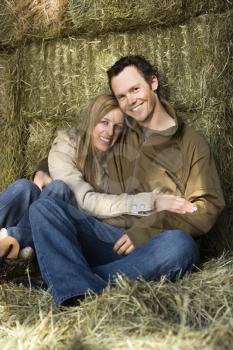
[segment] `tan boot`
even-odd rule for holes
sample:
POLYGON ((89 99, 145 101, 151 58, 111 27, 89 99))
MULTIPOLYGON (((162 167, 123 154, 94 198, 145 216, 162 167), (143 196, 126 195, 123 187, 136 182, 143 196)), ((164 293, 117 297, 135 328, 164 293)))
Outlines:
POLYGON ((20 247, 18 241, 14 238, 10 236, 3 237, 5 238, 0 239, 0 257, 2 257, 10 259, 16 259, 18 256, 20 247))

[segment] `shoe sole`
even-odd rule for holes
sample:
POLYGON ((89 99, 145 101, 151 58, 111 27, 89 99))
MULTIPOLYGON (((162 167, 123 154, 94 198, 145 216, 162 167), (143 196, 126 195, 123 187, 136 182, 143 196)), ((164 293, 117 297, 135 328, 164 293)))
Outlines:
POLYGON ((16 259, 18 256, 20 248, 18 241, 14 238, 10 236, 8 236, 6 237, 1 239, 0 242, 0 257, 2 257, 12 259, 16 259), (6 252, 10 251, 9 252, 9 253, 6 252))

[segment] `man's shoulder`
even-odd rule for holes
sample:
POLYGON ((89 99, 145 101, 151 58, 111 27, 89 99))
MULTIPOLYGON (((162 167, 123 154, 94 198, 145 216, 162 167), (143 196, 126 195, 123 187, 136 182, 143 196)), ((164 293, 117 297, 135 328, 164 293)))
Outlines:
POLYGON ((194 148, 202 149, 204 153, 204 151, 209 151, 209 145, 207 141, 203 135, 202 135, 196 130, 192 127, 186 124, 183 124, 183 128, 181 134, 182 147, 186 148, 186 147, 190 148, 191 146, 194 150, 194 148))

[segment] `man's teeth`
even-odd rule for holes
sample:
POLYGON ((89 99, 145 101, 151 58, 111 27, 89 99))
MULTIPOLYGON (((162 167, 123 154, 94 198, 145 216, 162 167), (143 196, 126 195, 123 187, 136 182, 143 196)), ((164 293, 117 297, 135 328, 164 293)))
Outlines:
POLYGON ((142 104, 139 105, 131 109, 132 112, 136 111, 142 104))

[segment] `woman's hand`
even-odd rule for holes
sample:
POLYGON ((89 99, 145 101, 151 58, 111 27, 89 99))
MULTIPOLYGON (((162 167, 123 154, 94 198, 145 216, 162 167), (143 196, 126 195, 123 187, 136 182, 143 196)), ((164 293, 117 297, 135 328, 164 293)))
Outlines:
POLYGON ((197 211, 197 207, 192 203, 188 201, 181 197, 169 194, 160 194, 162 195, 158 195, 155 201, 155 208, 157 212, 166 211, 182 214, 189 213, 193 213, 197 211))
POLYGON ((52 179, 48 174, 43 171, 39 170, 40 171, 37 171, 34 177, 34 178, 33 182, 39 187, 41 191, 52 181, 52 179))

